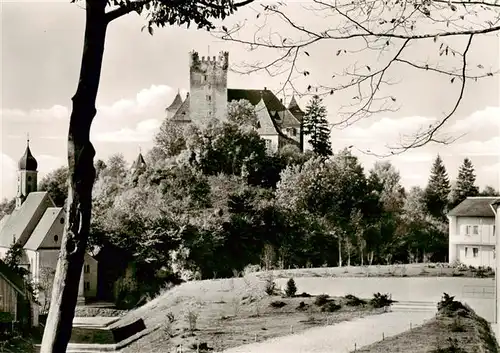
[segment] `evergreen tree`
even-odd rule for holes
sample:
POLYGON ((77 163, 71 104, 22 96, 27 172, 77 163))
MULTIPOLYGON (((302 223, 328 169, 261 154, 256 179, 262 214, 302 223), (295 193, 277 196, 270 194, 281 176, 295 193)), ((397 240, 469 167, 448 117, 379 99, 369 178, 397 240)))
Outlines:
POLYGON ((479 188, 475 184, 476 176, 474 172, 474 167, 472 163, 469 158, 465 158, 462 165, 460 166, 458 175, 455 187, 453 188, 450 203, 450 208, 454 207, 470 196, 477 196, 479 193, 479 188))
POLYGON ((445 220, 448 203, 448 198, 451 188, 447 172, 440 155, 438 155, 432 167, 428 183, 425 192, 425 204, 430 215, 445 220))
POLYGON ((311 100, 308 106, 306 107, 306 111, 303 122, 303 134, 310 137, 309 141, 315 153, 321 156, 327 157, 333 155, 330 139, 330 131, 328 125, 327 118, 326 120, 327 112, 326 107, 322 104, 322 100, 316 94, 311 100))

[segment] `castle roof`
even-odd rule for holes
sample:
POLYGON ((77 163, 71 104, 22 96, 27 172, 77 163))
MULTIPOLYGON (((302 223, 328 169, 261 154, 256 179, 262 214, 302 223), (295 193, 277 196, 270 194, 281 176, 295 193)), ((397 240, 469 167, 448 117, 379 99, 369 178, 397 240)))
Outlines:
POLYGON ((181 122, 190 122, 189 113, 190 101, 189 96, 189 92, 185 99, 182 103, 178 109, 172 117, 171 120, 181 122))
POLYGON ((492 205, 500 201, 500 197, 468 197, 458 205, 448 212, 448 216, 476 217, 495 217, 495 215, 492 205))
POLYGON ((29 147, 29 140, 24 154, 19 161, 18 165, 20 170, 36 171, 37 169, 38 164, 36 160, 32 154, 29 147))
POLYGON ((235 100, 240 100, 244 99, 247 100, 255 106, 259 103, 261 99, 265 102, 264 103, 268 110, 270 116, 274 116, 277 111, 283 111, 287 109, 272 91, 266 89, 262 90, 254 89, 229 89, 228 87, 227 92, 228 98, 228 102, 235 100))
POLYGON ((180 92, 178 91, 173 101, 170 105, 170 106, 165 109, 167 112, 174 113, 178 110, 181 105, 182 105, 183 101, 180 95, 180 92))
POLYGON ((297 120, 301 121, 305 113, 299 106, 296 100, 294 95, 293 95, 290 102, 288 106, 288 110, 292 113, 297 120))

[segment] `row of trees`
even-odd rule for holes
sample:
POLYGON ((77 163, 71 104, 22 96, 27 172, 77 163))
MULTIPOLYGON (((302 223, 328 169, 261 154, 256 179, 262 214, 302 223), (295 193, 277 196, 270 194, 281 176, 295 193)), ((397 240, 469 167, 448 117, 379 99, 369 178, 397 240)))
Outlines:
MULTIPOLYGON (((399 173, 388 161, 376 163, 367 173, 348 148, 331 155, 331 146, 303 153, 293 146, 286 146, 276 153, 267 152, 264 143, 255 130, 255 113, 250 103, 239 101, 230 104, 229 122, 214 121, 203 128, 192 126, 182 129, 166 120, 155 137, 155 147, 146 154, 146 167, 130 170, 122 155, 113 155, 106 162, 99 160, 95 163, 97 181, 93 188, 91 236, 91 245, 121 248, 126 259, 135 263, 138 288, 124 288, 125 292, 136 291, 136 300, 145 292, 156 292, 163 282, 175 275, 206 278, 228 276, 250 264, 284 267, 354 265, 432 260, 445 261, 447 254, 447 233, 446 212, 465 197, 478 194, 473 167, 467 158, 459 171, 456 185, 452 190, 442 159, 437 156, 426 189, 416 187, 406 190, 401 186, 399 173)), ((47 175, 40 183, 41 189, 49 191, 58 206, 62 206, 66 200, 67 168, 60 168, 47 175)), ((324 113, 320 100, 314 99, 308 107, 306 121, 312 122, 324 113)))

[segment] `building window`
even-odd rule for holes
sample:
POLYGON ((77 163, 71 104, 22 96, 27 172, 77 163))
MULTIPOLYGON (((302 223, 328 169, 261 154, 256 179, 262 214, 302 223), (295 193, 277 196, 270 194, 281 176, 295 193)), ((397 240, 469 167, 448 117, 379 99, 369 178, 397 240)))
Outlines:
POLYGON ((86 281, 84 284, 84 289, 87 291, 91 290, 90 289, 90 282, 86 281))
POLYGON ((479 248, 474 247, 473 250, 473 257, 478 257, 479 249, 479 248))
POLYGON ((207 101, 211 101, 211 95, 207 95, 206 97, 207 101))
POLYGON ((271 142, 273 142, 269 139, 264 139, 265 143, 265 147, 268 149, 272 148, 271 147, 271 142))
POLYGON ((61 218, 60 220, 60 224, 64 224, 64 220, 65 222, 64 218, 61 218))
POLYGON ((496 234, 496 227, 497 226, 493 225, 493 236, 497 235, 496 234))
POLYGON ((32 179, 31 176, 28 176, 27 180, 28 180, 30 183, 32 179))
POLYGON ((90 266, 89 265, 85 265, 84 268, 84 272, 86 273, 90 273, 90 266))
POLYGON ((479 226, 475 225, 473 227, 473 235, 478 235, 479 233, 479 226))
POLYGON ((207 75, 204 75, 203 77, 203 81, 206 82, 207 80, 207 75))
POLYGON ((465 256, 467 259, 468 255, 468 247, 465 247, 465 256))
POLYGON ((59 238, 58 239, 58 235, 54 235, 53 239, 55 240, 53 241, 57 243, 59 238))

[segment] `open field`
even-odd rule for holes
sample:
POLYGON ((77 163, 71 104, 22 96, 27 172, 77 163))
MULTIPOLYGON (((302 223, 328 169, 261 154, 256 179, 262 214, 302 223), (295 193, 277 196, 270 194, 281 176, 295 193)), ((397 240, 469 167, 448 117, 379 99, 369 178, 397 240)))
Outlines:
POLYGON ((494 273, 492 269, 477 269, 470 267, 461 266, 460 268, 455 268, 448 264, 420 263, 414 264, 386 265, 356 266, 331 267, 317 268, 305 268, 268 271, 278 278, 301 277, 451 277, 494 278, 494 273))
POLYGON ((321 306, 314 304, 315 297, 304 297, 284 298, 280 295, 269 296, 264 291, 264 283, 252 275, 245 278, 190 282, 174 288, 140 308, 127 314, 111 327, 125 325, 140 317, 144 319, 147 327, 158 327, 157 330, 126 347, 122 352, 171 352, 173 348, 182 344, 184 352, 196 351, 195 347, 199 342, 202 349, 205 345, 217 351, 250 343, 303 331, 313 327, 332 324, 361 317, 383 313, 385 309, 375 309, 369 305, 361 306, 347 306, 345 298, 330 297, 342 307, 333 312, 323 311, 328 305, 321 306))

